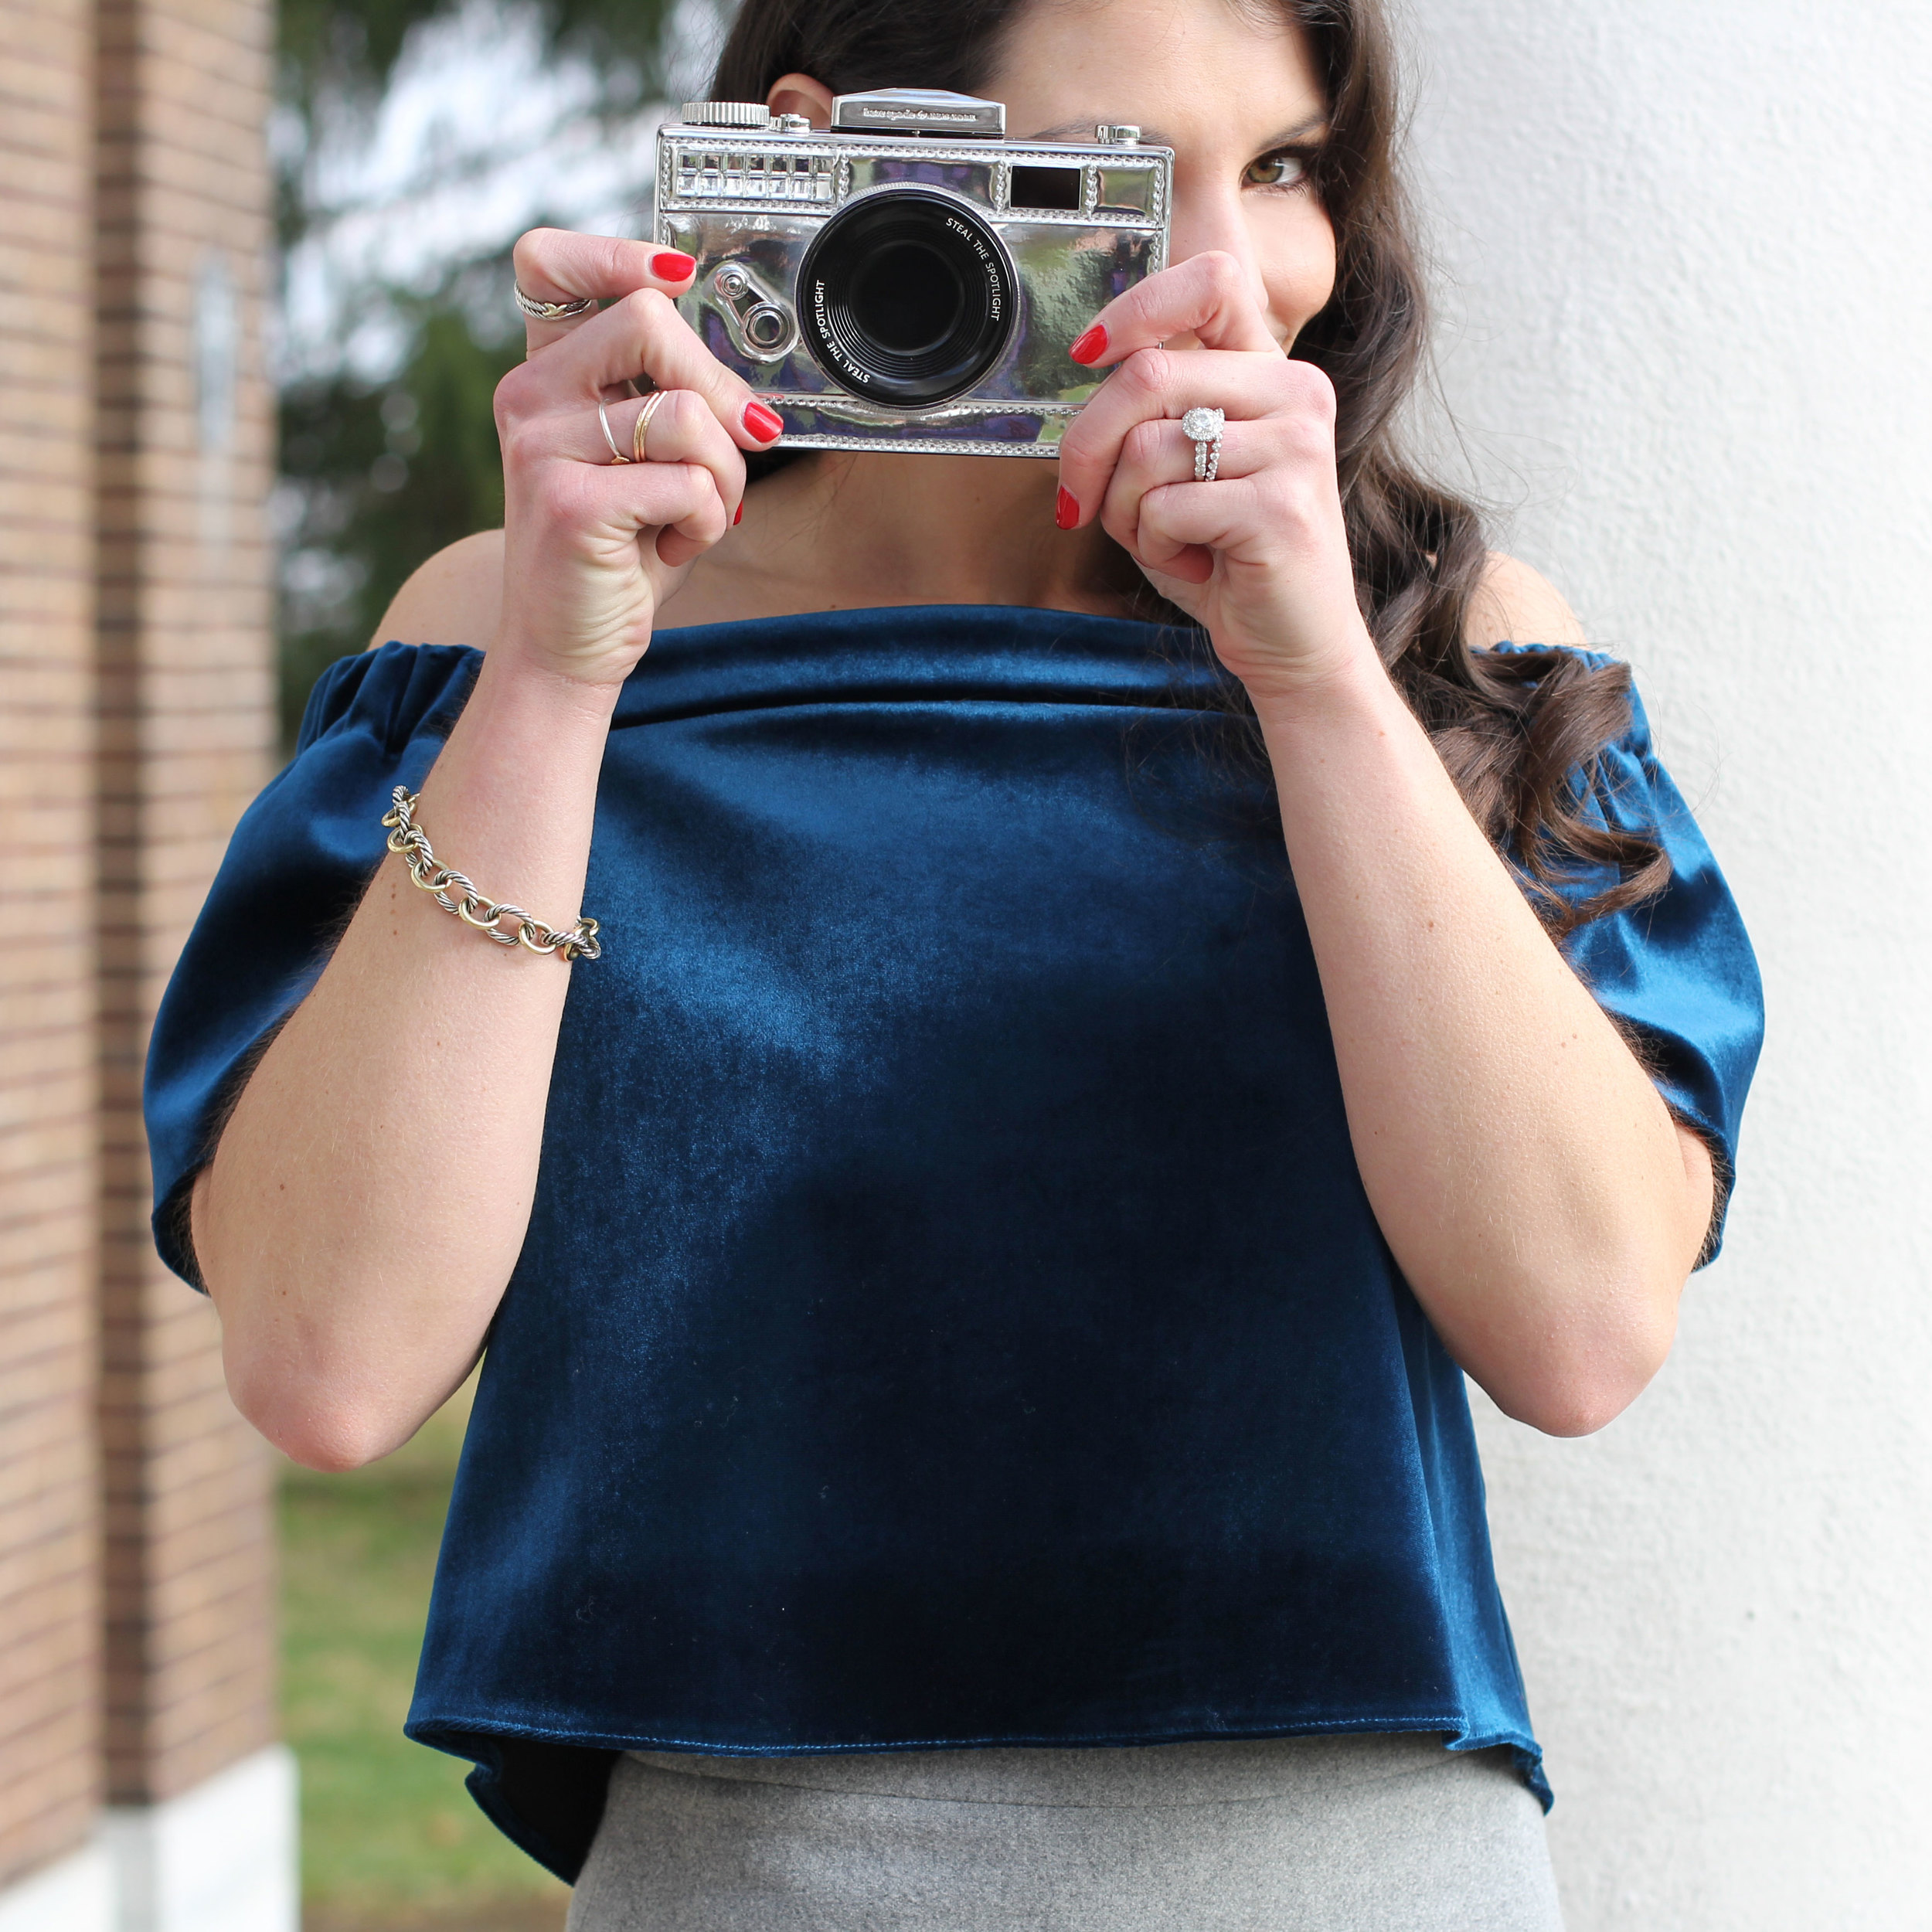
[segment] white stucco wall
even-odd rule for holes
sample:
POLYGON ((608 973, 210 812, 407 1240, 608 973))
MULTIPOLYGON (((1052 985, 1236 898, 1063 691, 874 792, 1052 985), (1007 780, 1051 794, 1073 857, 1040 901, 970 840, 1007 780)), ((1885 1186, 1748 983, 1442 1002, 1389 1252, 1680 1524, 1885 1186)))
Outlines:
POLYGON ((1751 927, 1767 980, 1770 1039, 1750 1107, 1726 1253, 1691 1286, 1672 1361, 1632 1412, 1589 1441, 1546 1441, 1487 1412, 1482 1423, 1499 1563, 1559 1799, 1552 1835, 1572 1932, 1932 1927, 1932 9, 1919 0, 1410 0, 1423 95, 1417 141, 1447 280, 1444 381, 1485 489, 1515 509, 1509 544, 1565 589, 1594 638, 1633 662, 1669 762, 1711 836, 1751 927))

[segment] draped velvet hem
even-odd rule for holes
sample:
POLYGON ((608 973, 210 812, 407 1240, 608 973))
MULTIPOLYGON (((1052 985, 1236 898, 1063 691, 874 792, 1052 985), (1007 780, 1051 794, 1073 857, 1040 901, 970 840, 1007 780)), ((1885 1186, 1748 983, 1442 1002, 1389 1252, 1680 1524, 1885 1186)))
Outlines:
POLYGON ((617 1736, 588 1731, 413 1716, 405 1731, 413 1740, 472 1764, 464 1784, 474 1800, 502 1832, 536 1861, 566 1883, 576 1882, 601 1820, 604 1784, 618 1757, 633 1750, 753 1757, 860 1754, 876 1751, 947 1750, 985 1747, 1096 1748, 1335 1735, 1439 1733, 1447 1751, 1461 1753, 1507 1747, 1518 1774, 1547 1815, 1555 1803, 1538 1743, 1526 1734, 1477 1733, 1444 1713, 1409 1714, 1233 1730, 1193 1728, 1124 1736, 911 1739, 860 1745, 721 1746, 704 1740, 617 1736))

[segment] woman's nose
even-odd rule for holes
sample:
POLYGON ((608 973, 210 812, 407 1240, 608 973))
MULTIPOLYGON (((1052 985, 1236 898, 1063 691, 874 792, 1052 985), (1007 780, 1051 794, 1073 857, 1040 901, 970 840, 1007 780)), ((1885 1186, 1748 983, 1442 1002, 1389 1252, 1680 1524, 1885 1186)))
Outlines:
POLYGON ((1190 195, 1176 191, 1170 232, 1170 266, 1209 250, 1219 250, 1230 255, 1240 264, 1259 304, 1266 308, 1266 291, 1260 272, 1259 257, 1237 194, 1190 195))

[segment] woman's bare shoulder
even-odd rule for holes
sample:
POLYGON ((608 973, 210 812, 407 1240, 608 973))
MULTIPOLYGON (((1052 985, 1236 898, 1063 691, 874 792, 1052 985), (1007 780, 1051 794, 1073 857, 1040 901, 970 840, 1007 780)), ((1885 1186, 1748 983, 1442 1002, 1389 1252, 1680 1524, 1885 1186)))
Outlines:
POLYGON ((368 648, 394 640, 410 644, 454 644, 485 649, 496 633, 501 609, 504 533, 501 529, 475 533, 436 553, 413 573, 393 597, 368 648))
POLYGON ((1465 625, 1465 639, 1471 648, 1486 649, 1502 641, 1583 648, 1587 641, 1580 622, 1562 594, 1537 570, 1505 553, 1489 553, 1483 576, 1470 604, 1465 625))

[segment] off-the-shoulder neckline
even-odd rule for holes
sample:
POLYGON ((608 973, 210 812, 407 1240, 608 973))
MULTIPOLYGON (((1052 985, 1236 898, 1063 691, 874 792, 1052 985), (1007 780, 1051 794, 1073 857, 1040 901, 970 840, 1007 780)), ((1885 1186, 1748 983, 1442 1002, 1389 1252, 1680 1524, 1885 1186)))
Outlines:
POLYGON ((864 606, 685 624, 668 624, 656 628, 655 636, 705 631, 719 633, 779 625, 801 624, 819 622, 973 617, 981 621, 993 617, 1015 622, 1029 621, 1158 631, 1181 628, 1141 619, 1066 610, 1054 607, 988 604, 930 603, 906 605, 864 606))

